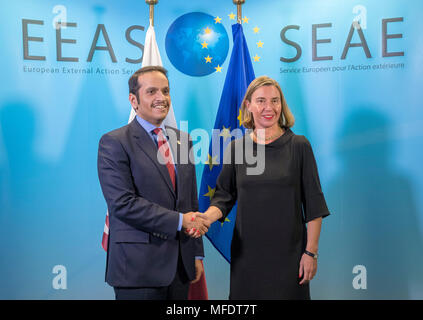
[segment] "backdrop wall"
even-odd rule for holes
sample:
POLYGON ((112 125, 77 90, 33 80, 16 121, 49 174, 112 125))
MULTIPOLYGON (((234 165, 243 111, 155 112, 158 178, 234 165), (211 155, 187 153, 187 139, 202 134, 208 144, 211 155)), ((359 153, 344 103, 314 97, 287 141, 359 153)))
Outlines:
MULTIPOLYGON (((312 299, 423 299, 422 257, 423 211, 423 171, 420 161, 422 157, 423 114, 421 99, 423 67, 422 2, 418 0, 354 1, 316 0, 247 1, 243 8, 243 26, 256 76, 265 74, 278 80, 296 120, 293 132, 307 136, 313 147, 318 164, 323 189, 332 215, 324 220, 320 244, 318 273, 311 286, 312 299)), ((148 6, 142 0, 102 1, 1 1, 0 14, 1 70, 0 103, 0 299, 114 299, 113 289, 104 283, 105 254, 100 245, 107 208, 99 186, 96 165, 98 141, 102 134, 127 123, 130 111, 127 83, 130 74, 139 68, 145 34, 148 26, 148 6), (57 21, 67 22, 67 28, 55 28, 57 21)), ((210 131, 213 127, 232 47, 231 14, 237 14, 232 1, 189 1, 160 0, 155 9, 155 31, 164 66, 169 70, 172 100, 177 122, 188 121, 188 131, 200 128, 210 131), (190 30, 179 27, 179 38, 167 47, 166 38, 173 21, 193 11, 220 18, 221 37, 215 47, 214 58, 206 70, 201 59, 193 60, 198 53, 188 42, 194 38, 190 30), (186 64, 171 59, 186 59, 186 64), (216 72, 217 63, 223 69, 216 72)), ((229 286, 229 265, 205 239, 206 252, 205 265, 210 299, 227 299, 229 286)), ((203 166, 198 164, 197 175, 199 185, 203 166)))

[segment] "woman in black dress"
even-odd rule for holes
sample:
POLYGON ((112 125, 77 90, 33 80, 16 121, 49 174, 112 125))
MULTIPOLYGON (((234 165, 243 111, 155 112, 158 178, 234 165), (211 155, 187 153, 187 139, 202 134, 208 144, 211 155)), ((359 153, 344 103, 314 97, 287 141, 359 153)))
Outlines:
POLYGON ((296 135, 289 129, 294 123, 294 118, 287 105, 280 87, 276 81, 266 76, 257 78, 249 85, 242 104, 243 126, 249 129, 243 138, 232 141, 225 154, 225 159, 209 209, 202 215, 209 224, 217 220, 223 222, 237 200, 237 213, 231 249, 230 299, 310 299, 309 281, 315 276, 317 269, 317 257, 322 218, 329 214, 321 188, 315 159, 309 141, 303 136, 296 135), (235 154, 241 150, 246 153, 250 144, 259 161, 265 161, 262 174, 249 174, 247 161, 235 161, 235 154))

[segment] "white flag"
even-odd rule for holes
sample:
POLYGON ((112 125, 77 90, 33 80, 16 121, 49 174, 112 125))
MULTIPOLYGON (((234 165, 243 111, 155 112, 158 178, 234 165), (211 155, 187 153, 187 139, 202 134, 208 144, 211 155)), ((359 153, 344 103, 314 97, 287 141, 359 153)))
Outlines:
MULTIPOLYGON (((143 58, 142 63, 142 67, 149 66, 163 66, 156 40, 155 35, 154 27, 150 24, 146 34, 144 46, 143 58)), ((167 117, 163 120, 164 125, 173 126, 171 127, 177 128, 176 120, 174 114, 173 108, 171 103, 167 117)), ((106 220, 102 240, 102 246, 106 252, 107 251, 109 231, 109 226, 108 211, 106 215, 106 220)), ((128 122, 129 123, 134 119, 136 114, 132 107, 131 110, 128 122)))
MULTIPOLYGON (((163 66, 159 50, 157 44, 155 34, 154 27, 150 24, 146 34, 144 46, 143 58, 142 63, 142 67, 149 66, 163 66)), ((174 114, 173 108, 171 103, 169 111, 164 121, 164 125, 173 126, 171 127, 177 128, 176 120, 174 114)), ((132 121, 136 115, 135 111, 131 108, 130 116, 128 123, 132 121)))

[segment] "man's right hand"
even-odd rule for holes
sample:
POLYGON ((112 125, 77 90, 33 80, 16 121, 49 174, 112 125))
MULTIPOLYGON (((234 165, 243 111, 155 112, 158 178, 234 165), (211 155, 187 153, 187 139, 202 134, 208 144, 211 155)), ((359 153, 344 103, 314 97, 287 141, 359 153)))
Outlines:
POLYGON ((200 212, 190 212, 183 214, 183 217, 182 226, 186 233, 195 238, 197 238, 205 234, 210 226, 210 222, 204 214, 200 212))

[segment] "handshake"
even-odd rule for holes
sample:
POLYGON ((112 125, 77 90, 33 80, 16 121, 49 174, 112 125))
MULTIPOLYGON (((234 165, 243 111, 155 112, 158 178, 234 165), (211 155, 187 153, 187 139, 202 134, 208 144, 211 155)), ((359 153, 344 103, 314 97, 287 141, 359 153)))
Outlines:
POLYGON ((182 227, 185 233, 190 236, 194 238, 198 238, 202 236, 207 232, 210 225, 214 222, 209 215, 205 213, 197 212, 188 212, 183 214, 183 218, 182 227))

